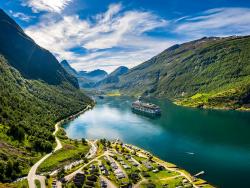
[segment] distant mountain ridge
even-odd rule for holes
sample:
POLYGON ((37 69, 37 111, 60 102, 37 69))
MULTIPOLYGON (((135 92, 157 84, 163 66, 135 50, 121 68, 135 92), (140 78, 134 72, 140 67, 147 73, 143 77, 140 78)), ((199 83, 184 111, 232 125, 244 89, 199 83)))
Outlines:
POLYGON ((120 75, 121 76, 125 74, 128 73, 129 69, 128 68, 124 66, 121 66, 119 67, 112 72, 104 79, 100 81, 95 84, 95 88, 104 89, 112 87, 115 87, 113 86, 119 82, 120 75))
POLYGON ((88 71, 77 71, 73 68, 70 65, 66 60, 63 60, 61 63, 61 64, 66 71, 70 74, 76 77, 78 80, 80 87, 85 88, 92 88, 95 84, 101 80, 105 79, 107 77, 108 73, 106 71, 98 69, 92 71, 86 72, 88 71))
POLYGON ((78 74, 78 76, 85 77, 87 79, 94 81, 99 81, 103 79, 108 75, 106 71, 98 69, 92 71, 86 72, 88 71, 80 71, 78 74))
POLYGON ((139 96, 137 95, 160 97, 166 97, 178 104, 186 106, 210 108, 250 109, 250 36, 240 37, 233 36, 224 38, 214 37, 208 37, 182 44, 175 45, 167 49, 158 55, 143 63, 129 70, 130 71, 120 77, 119 81, 120 82, 105 88, 110 90, 119 89, 121 93, 128 95, 139 96))
POLYGON ((64 59, 61 63, 62 67, 70 74, 76 77, 77 77, 78 72, 70 66, 70 64, 65 60, 64 59))

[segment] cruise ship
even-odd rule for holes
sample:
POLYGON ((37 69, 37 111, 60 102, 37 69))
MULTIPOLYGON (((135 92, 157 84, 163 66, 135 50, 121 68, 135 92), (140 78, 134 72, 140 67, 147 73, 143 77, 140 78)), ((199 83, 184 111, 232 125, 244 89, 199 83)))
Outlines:
POLYGON ((150 103, 145 103, 141 101, 141 97, 139 97, 138 100, 132 103, 131 108, 133 112, 138 113, 145 115, 153 116, 157 116, 161 115, 161 112, 160 107, 154 104, 150 103))

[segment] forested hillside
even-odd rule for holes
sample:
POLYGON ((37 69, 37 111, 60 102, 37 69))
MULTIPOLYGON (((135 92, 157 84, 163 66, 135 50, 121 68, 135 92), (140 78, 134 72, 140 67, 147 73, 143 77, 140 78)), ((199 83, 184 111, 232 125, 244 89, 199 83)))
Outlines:
POLYGON ((52 136, 55 122, 61 119, 77 112, 85 108, 88 103, 89 105, 92 101, 79 90, 75 89, 72 85, 65 83, 59 86, 49 85, 43 82, 35 80, 27 80, 15 69, 8 65, 7 61, 1 55, 0 60, 0 118, 0 144, 1 148, 0 155, 0 171, 5 173, 0 175, 0 181, 6 181, 14 178, 26 172, 27 171, 22 172, 23 169, 27 170, 30 164, 32 164, 32 159, 36 160, 37 152, 50 152, 52 149, 54 141, 54 136, 52 136), (8 160, 11 163, 17 163, 20 165, 13 165, 19 170, 8 170, 8 160))
POLYGON ((132 95, 138 95, 162 97, 168 98, 182 105, 197 107, 202 107, 244 109, 249 108, 250 98, 250 36, 245 37, 205 38, 179 45, 175 45, 149 60, 132 69, 126 74, 120 77, 120 83, 112 87, 108 89, 119 89, 123 94, 132 95))
POLYGON ((84 109, 87 105, 92 104, 92 100, 79 90, 77 79, 65 71, 54 56, 48 51, 37 45, 32 39, 28 37, 16 23, 0 9, 0 149, 0 182, 7 182, 12 181, 18 177, 27 174, 29 167, 44 154, 51 151, 55 143, 55 139, 52 134, 54 130, 54 124, 59 120, 84 109))

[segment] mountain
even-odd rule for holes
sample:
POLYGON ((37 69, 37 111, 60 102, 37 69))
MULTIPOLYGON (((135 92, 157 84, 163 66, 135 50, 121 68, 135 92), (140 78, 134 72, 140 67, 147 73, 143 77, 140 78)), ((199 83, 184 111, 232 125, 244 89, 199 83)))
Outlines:
POLYGON ((62 67, 70 74, 76 77, 77 77, 78 73, 76 70, 71 67, 69 63, 65 60, 64 59, 61 63, 62 67))
POLYGON ((42 48, 35 43, 31 38, 27 36, 24 32, 4 11, 0 9, 0 42, 1 40, 0 48, 1 54, 7 59, 10 64, 20 72, 25 78, 30 79, 40 79, 50 84, 56 85, 66 81, 76 87, 78 87, 78 83, 76 79, 65 71, 60 65, 56 58, 47 50, 42 48))
POLYGON ((129 70, 128 68, 124 66, 121 66, 119 67, 108 75, 106 78, 96 83, 95 87, 96 87, 100 89, 105 89, 115 87, 113 86, 119 82, 120 75, 121 76, 127 73, 129 70))
POLYGON ((77 79, 65 71, 53 55, 48 51, 37 45, 32 39, 28 37, 18 25, 6 14, 0 9, 0 148, 0 182, 10 182, 18 177, 26 175, 31 165, 40 158, 42 154, 51 151, 55 142, 55 138, 52 134, 56 122, 80 111, 88 105, 93 105, 93 101, 79 90, 77 79))
POLYGON ((128 68, 124 66, 121 66, 119 67, 109 74, 109 77, 118 77, 122 75, 127 73, 129 69, 128 68))
POLYGON ((213 108, 250 109, 250 36, 240 37, 232 37, 220 38, 216 37, 204 38, 179 45, 175 45, 167 49, 158 55, 143 63, 133 68, 126 74, 121 76, 119 83, 108 89, 119 89, 123 94, 136 96, 140 95, 147 96, 162 97, 167 98, 181 105, 196 107, 213 108))
POLYGON ((89 71, 91 72, 80 71, 78 75, 79 77, 83 77, 87 79, 92 81, 97 82, 107 77, 107 75, 108 75, 106 71, 98 69, 97 70, 89 71))
POLYGON ((73 69, 70 65, 66 60, 63 60, 61 63, 61 64, 66 71, 70 74, 74 76, 78 79, 79 84, 81 88, 92 88, 96 83, 97 82, 106 78, 108 74, 107 73, 106 71, 102 70, 99 69, 88 72, 86 71, 81 71, 77 72, 74 68, 73 69))

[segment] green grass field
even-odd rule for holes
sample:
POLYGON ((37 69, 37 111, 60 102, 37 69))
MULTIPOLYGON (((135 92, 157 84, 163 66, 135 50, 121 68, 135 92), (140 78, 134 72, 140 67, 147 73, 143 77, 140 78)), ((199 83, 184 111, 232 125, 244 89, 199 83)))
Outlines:
POLYGON ((40 172, 45 172, 52 171, 56 169, 60 168, 76 160, 78 160, 82 157, 88 152, 90 147, 88 145, 84 145, 80 142, 82 141, 75 141, 68 139, 64 139, 66 140, 62 140, 63 147, 61 150, 57 151, 54 153, 47 159, 42 163, 38 170, 40 172))
POLYGON ((6 183, 4 184, 0 183, 0 188, 28 188, 28 182, 26 179, 15 183, 6 183))
POLYGON ((145 188, 152 187, 149 185, 154 185, 155 188, 160 188, 168 186, 166 187, 171 188, 176 188, 178 186, 182 185, 182 178, 180 177, 176 177, 178 178, 171 178, 163 180, 159 180, 158 178, 150 178, 148 182, 147 183, 143 183, 141 184, 141 188, 145 188))

